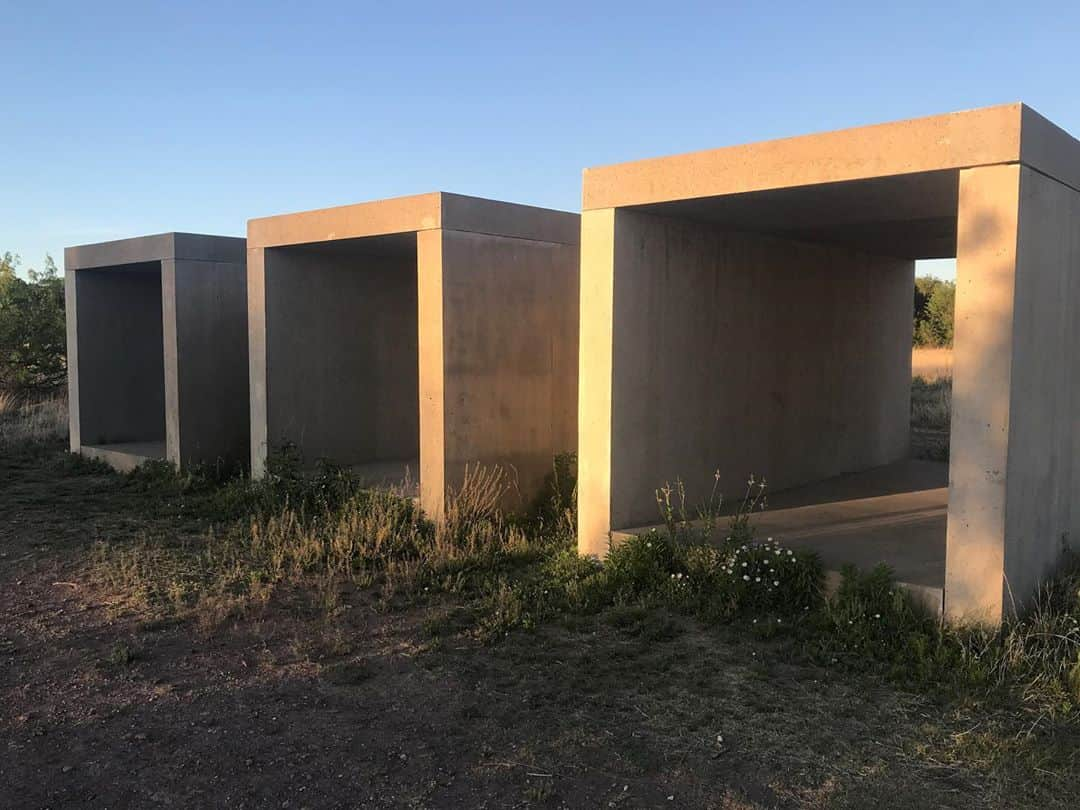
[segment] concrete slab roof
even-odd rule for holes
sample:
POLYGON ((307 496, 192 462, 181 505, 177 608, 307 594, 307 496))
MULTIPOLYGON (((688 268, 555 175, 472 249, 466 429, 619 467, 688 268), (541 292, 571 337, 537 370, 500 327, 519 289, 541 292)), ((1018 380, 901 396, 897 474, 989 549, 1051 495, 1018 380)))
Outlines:
POLYGON ((445 229, 566 244, 578 244, 579 238, 579 215, 567 212, 440 192, 435 192, 330 208, 253 219, 248 222, 248 248, 268 248, 408 233, 441 228, 445 229))
POLYGON ((165 233, 84 245, 65 248, 64 264, 66 270, 74 270, 113 267, 150 263, 170 259, 227 262, 245 262, 245 238, 188 233, 170 232, 165 233))
POLYGON ((1027 106, 1017 103, 948 114, 585 169, 583 183, 583 210, 637 206, 675 201, 872 179, 1019 162, 1080 190, 1080 142, 1027 106))

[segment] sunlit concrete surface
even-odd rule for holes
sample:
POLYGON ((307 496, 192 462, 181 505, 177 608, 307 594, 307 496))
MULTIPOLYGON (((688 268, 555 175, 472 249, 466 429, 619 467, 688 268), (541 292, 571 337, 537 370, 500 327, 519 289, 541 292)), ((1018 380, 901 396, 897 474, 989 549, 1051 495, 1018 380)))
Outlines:
MULTIPOLYGON (((997 623, 1008 610, 1022 607, 1080 533, 1080 426, 1074 416, 1080 406, 1080 312, 1080 143, 1029 108, 1017 104, 586 170, 583 189, 579 438, 579 549, 603 555, 612 534, 652 519, 655 486, 681 475, 693 500, 703 496, 718 465, 724 490, 733 492, 751 471, 787 489, 896 462, 907 456, 913 264, 915 259, 957 257, 957 289, 951 457, 945 539, 945 612, 950 618, 997 623)), ((880 527, 866 530, 867 562, 891 552, 880 527)))
POLYGON ((576 449, 579 217, 575 214, 441 193, 433 193, 249 221, 248 244, 252 471, 261 476, 271 451, 293 444, 309 463, 321 458, 352 467, 365 476, 387 484, 408 469, 426 511, 440 515, 448 488, 457 488, 467 465, 502 466, 516 483, 505 506, 523 508, 538 492, 556 454, 576 449))
POLYGON ((64 252, 71 451, 102 460, 123 471, 151 459, 167 460, 184 469, 196 464, 245 463, 248 453, 247 351, 245 249, 244 239, 180 233, 170 233, 67 248, 64 252))

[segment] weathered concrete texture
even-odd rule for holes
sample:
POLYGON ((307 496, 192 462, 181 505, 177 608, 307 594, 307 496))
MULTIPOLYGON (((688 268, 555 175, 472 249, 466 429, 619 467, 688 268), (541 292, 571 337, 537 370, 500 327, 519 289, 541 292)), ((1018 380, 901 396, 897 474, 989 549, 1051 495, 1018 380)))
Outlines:
POLYGON ((248 435, 245 252, 243 239, 174 233, 69 248, 65 251, 71 450, 102 459, 120 469, 129 469, 150 458, 165 458, 182 468, 197 463, 237 462, 246 460, 248 435))
POLYGON ((945 605, 949 617, 994 622, 1025 601, 1054 566, 1069 537, 1080 537, 1080 456, 1078 323, 1080 256, 1080 143, 1021 104, 587 170, 583 193, 581 393, 579 409, 579 549, 604 554, 611 534, 651 518, 655 487, 680 475, 698 496, 718 465, 722 490, 731 494, 748 472, 765 473, 780 489, 900 459, 906 448, 912 258, 958 257, 957 318, 945 605))
POLYGON ((517 478, 513 507, 536 494, 555 454, 576 449, 577 355, 578 217, 572 214, 440 193, 436 193, 250 221, 248 246, 252 470, 262 475, 270 451, 290 442, 310 461, 323 457, 385 478, 386 471, 408 469, 418 481, 422 505, 431 514, 440 514, 447 489, 460 485, 466 465, 501 465, 517 478))

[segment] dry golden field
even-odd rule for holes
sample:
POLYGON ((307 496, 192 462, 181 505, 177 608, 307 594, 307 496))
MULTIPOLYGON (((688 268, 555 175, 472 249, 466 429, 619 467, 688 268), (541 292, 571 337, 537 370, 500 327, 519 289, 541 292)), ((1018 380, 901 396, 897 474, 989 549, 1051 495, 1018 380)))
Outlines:
POLYGON ((952 348, 914 348, 912 352, 912 377, 921 377, 928 382, 943 378, 952 378, 952 348))

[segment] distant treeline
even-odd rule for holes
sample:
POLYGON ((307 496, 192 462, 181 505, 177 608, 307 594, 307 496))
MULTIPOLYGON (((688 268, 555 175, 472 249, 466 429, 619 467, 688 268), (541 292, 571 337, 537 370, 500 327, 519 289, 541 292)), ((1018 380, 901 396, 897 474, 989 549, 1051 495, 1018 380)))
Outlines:
POLYGON ((64 291, 63 279, 51 257, 46 257, 43 271, 27 270, 27 280, 16 275, 20 257, 4 252, 0 257, 0 393, 33 398, 47 394, 63 386, 66 382, 64 291))
POLYGON ((915 278, 913 345, 923 347, 951 347, 953 342, 955 289, 955 283, 928 276, 915 278))

